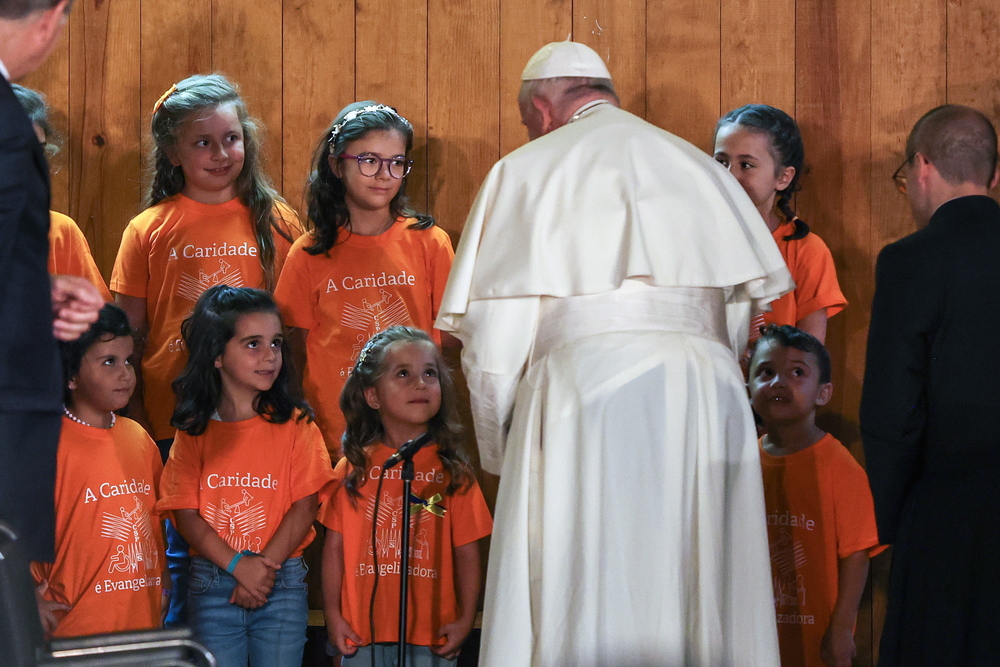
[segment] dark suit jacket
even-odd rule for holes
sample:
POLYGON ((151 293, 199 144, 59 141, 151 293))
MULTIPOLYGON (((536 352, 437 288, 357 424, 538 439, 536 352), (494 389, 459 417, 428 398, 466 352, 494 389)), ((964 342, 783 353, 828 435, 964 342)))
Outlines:
POLYGON ((62 401, 62 377, 57 346, 52 334, 52 315, 49 277, 47 271, 49 214, 48 168, 40 143, 7 81, 0 77, 0 518, 8 519, 29 543, 29 553, 36 558, 52 550, 52 500, 59 414, 62 401), (55 427, 38 428, 39 423, 54 421, 55 427))
POLYGON ((881 542, 894 544, 886 627, 883 635, 880 664, 991 665, 1000 658, 1000 633, 993 627, 1000 612, 1000 205, 986 196, 969 196, 947 202, 934 213, 927 227, 884 248, 878 259, 861 410, 861 430, 881 542))

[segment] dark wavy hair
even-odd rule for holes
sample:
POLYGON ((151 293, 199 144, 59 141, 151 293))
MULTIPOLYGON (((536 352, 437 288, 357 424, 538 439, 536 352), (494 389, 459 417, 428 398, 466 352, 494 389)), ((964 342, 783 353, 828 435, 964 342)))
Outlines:
POLYGON ((799 128, 795 121, 785 112, 772 106, 761 104, 749 104, 730 111, 719 120, 715 132, 716 137, 721 129, 730 125, 739 125, 751 131, 767 135, 771 154, 778 168, 794 167, 795 174, 786 188, 778 192, 776 205, 788 221, 794 222, 795 226, 793 233, 783 238, 787 241, 804 238, 810 231, 808 224, 799 218, 790 205, 791 197, 801 189, 801 179, 805 174, 804 146, 799 128))
POLYGON ((234 184, 238 198, 250 211, 264 277, 264 288, 273 291, 277 278, 274 233, 279 234, 291 243, 294 239, 277 221, 275 203, 284 201, 273 187, 263 167, 262 145, 258 123, 250 116, 235 84, 220 74, 191 76, 177 83, 175 89, 166 96, 154 111, 151 121, 151 130, 154 145, 150 161, 151 183, 145 202, 146 209, 181 192, 185 184, 182 168, 171 163, 168 152, 177 144, 177 133, 180 127, 191 115, 230 103, 234 105, 244 136, 244 165, 234 184))
MULTIPOLYGON (((330 156, 337 158, 345 153, 348 144, 376 130, 396 130, 404 136, 407 156, 413 146, 413 130, 409 122, 394 111, 380 110, 365 112, 344 124, 343 120, 349 112, 378 104, 373 101, 354 102, 342 109, 321 137, 314 152, 313 167, 307 190, 307 211, 309 223, 313 230, 313 243, 304 249, 311 255, 326 254, 336 244, 341 228, 350 231, 350 215, 346 201, 346 189, 341 179, 334 174, 330 164, 330 156), (334 142, 330 142, 333 130, 338 125, 342 125, 334 142)), ((412 207, 406 194, 407 177, 403 177, 398 194, 390 201, 390 211, 394 219, 399 217, 416 218, 415 222, 410 225, 410 229, 427 229, 435 224, 432 216, 418 212, 412 207)))
POLYGON ((60 357, 62 362, 63 375, 64 403, 71 404, 72 394, 68 386, 71 379, 79 373, 83 358, 91 347, 97 342, 127 336, 132 337, 134 333, 129 324, 127 316, 121 308, 111 303, 107 303, 101 308, 96 322, 76 340, 59 342, 60 357))
POLYGON ((382 442, 385 433, 378 411, 369 406, 364 394, 365 390, 375 385, 385 372, 385 358, 390 348, 397 343, 418 343, 433 349, 441 391, 441 408, 428 424, 428 429, 438 447, 438 456, 450 477, 446 496, 467 487, 474 481, 474 471, 464 451, 461 434, 462 429, 457 410, 457 398, 451 375, 439 351, 428 334, 420 329, 396 325, 373 336, 364 347, 341 393, 340 406, 346 418, 346 429, 342 438, 343 451, 351 466, 344 483, 353 504, 361 497, 360 488, 367 480, 367 471, 370 464, 367 448, 382 442))
MULTIPOLYGON (((172 426, 193 436, 202 435, 218 407, 222 394, 222 381, 220 371, 215 366, 215 362, 234 335, 238 319, 244 315, 256 313, 272 313, 280 319, 280 313, 271 294, 258 289, 217 285, 205 291, 198 300, 191 315, 182 322, 181 333, 188 352, 188 360, 184 369, 171 386, 178 401, 171 421, 172 426)), ((313 413, 296 382, 289 345, 285 338, 282 343, 282 364, 274 383, 269 390, 260 392, 254 408, 265 420, 275 423, 285 423, 299 410, 298 419, 312 419, 313 413)))
MULTIPOLYGON (((768 325, 761 328, 761 336, 755 342, 754 350, 761 349, 764 342, 772 342, 783 347, 796 349, 813 355, 816 360, 819 371, 819 383, 828 383, 832 381, 831 362, 829 354, 823 343, 807 332, 790 325, 768 325)), ((753 365, 753 356, 749 364, 753 365)))

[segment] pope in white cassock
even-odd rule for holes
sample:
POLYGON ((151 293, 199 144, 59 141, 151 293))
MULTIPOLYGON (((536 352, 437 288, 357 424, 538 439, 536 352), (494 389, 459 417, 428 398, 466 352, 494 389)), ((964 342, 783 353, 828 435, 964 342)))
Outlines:
POLYGON ((620 109, 605 63, 587 46, 564 41, 547 45, 532 57, 522 74, 521 114, 532 141, 497 162, 481 188, 463 232, 436 326, 460 337, 483 468, 501 475, 489 564, 480 665, 491 666, 775 666, 779 664, 760 469, 754 427, 737 355, 745 348, 751 314, 794 286, 765 224, 737 181, 698 148, 620 109))

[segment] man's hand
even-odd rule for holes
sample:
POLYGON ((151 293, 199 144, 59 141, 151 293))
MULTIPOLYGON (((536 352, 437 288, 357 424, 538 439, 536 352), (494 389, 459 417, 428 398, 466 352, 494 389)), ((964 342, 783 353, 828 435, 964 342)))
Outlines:
POLYGON ((51 295, 53 315, 53 334, 57 340, 66 341, 75 340, 91 326, 98 318, 98 311, 104 306, 104 301, 99 291, 88 280, 77 276, 57 275, 51 277, 51 295))

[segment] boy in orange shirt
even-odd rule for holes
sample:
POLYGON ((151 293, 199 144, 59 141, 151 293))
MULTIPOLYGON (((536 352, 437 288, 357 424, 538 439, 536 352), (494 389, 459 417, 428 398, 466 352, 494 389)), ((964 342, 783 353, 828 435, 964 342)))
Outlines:
POLYGON ((828 402, 832 394, 829 353, 815 337, 793 326, 769 326, 757 343, 750 364, 749 386, 752 404, 767 431, 761 440, 761 456, 779 642, 782 666, 826 666, 849 667, 856 654, 854 631, 858 608, 867 578, 869 557, 881 551, 878 542, 872 498, 866 474, 842 444, 815 424, 816 409, 828 402))

